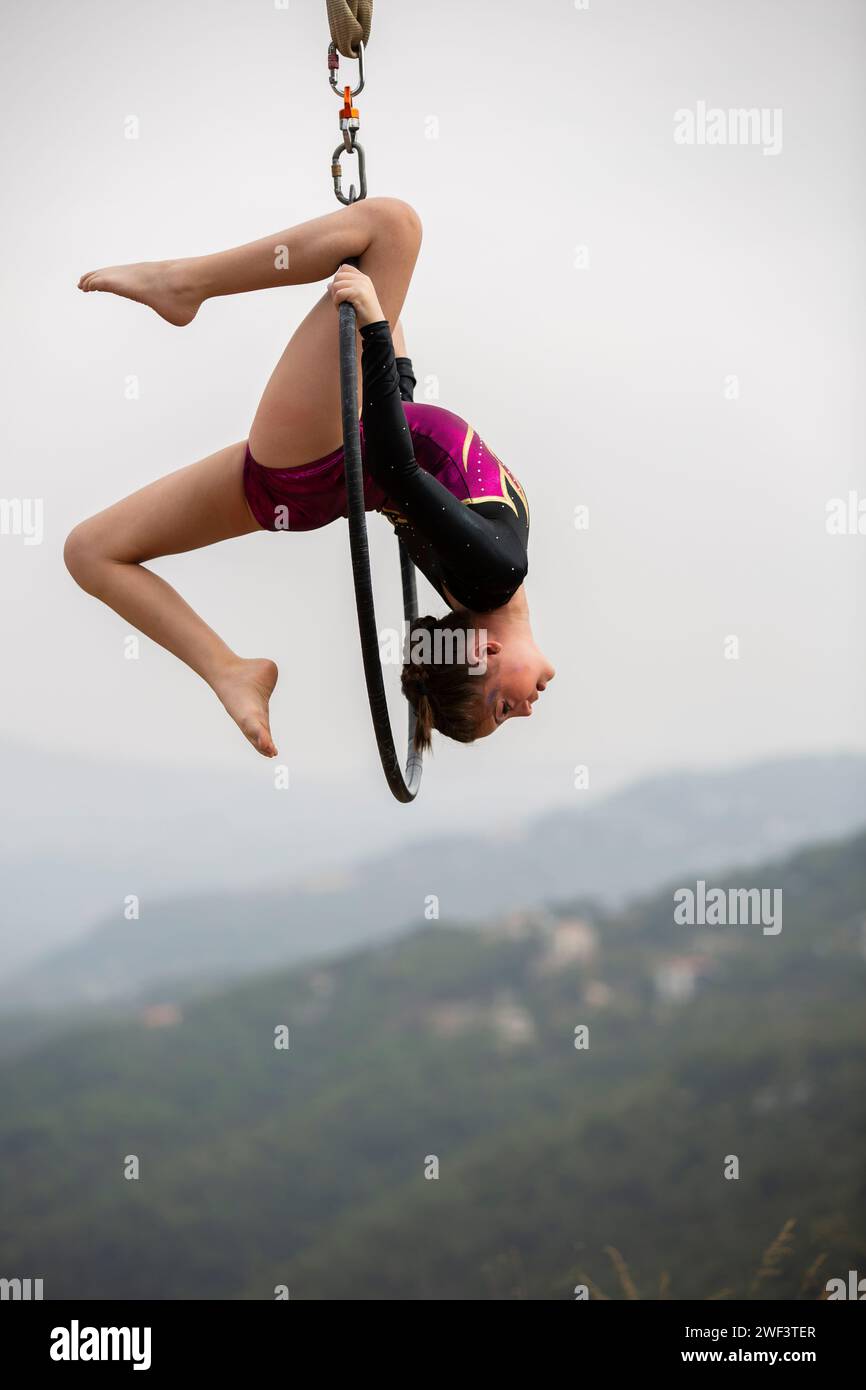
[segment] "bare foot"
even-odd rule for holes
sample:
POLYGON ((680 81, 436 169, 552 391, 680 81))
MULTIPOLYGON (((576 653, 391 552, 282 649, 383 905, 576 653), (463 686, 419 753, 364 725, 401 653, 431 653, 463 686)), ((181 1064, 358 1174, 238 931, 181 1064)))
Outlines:
POLYGON ((215 683, 213 688, 227 711, 253 746, 266 757, 277 757, 277 752, 271 734, 269 722, 269 701, 278 677, 278 669, 273 661, 266 659, 241 659, 234 665, 215 683))
POLYGON ((113 293, 148 306, 174 326, 184 326, 191 322, 200 307, 202 296, 197 292, 187 262, 181 261, 148 262, 104 268, 83 275, 77 285, 84 292, 99 291, 113 293))

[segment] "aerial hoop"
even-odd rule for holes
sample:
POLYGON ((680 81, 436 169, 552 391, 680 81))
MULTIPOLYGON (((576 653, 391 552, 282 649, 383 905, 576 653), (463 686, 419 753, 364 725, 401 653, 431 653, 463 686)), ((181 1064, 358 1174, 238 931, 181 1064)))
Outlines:
MULTIPOLYGON (((339 350, 344 464, 351 557, 364 672, 375 737, 388 786, 396 799, 405 803, 413 801, 419 790, 422 772, 422 755, 413 749, 417 717, 410 703, 408 714, 408 739, 405 774, 396 752, 386 700, 375 613, 365 509, 363 467, 358 408, 357 326, 355 308, 346 301, 339 310, 339 350)), ((333 153, 331 167, 335 196, 347 206, 366 197, 367 191, 364 152, 357 140, 361 117, 352 102, 364 87, 364 45, 368 36, 373 0, 327 0, 332 39, 328 52, 329 83, 343 103, 339 118, 342 142, 333 153), (342 192, 340 162, 343 152, 358 156, 360 192, 351 184, 348 196, 342 192), (354 88, 339 83, 339 53, 348 53, 359 61, 359 84, 354 88), (362 32, 352 34, 358 50, 338 29, 335 17, 339 12, 362 32)), ((417 616, 415 566, 399 539, 404 618, 407 634, 417 616)), ((357 267, 357 258, 346 262, 357 267)))
MULTIPOLYGON (((351 557, 362 654, 368 697, 377 744, 387 783, 394 797, 405 804, 414 800, 420 787, 423 757, 413 747, 417 719, 414 709, 409 704, 407 757, 405 775, 396 754, 385 694, 375 613, 364 500, 363 470, 358 411, 356 332, 356 315, 352 304, 342 303, 339 314, 341 397, 345 474, 351 557)), ((405 622, 411 626, 417 615, 415 566, 399 541, 399 545, 405 622)), ((357 265, 357 259, 347 263, 357 265)))

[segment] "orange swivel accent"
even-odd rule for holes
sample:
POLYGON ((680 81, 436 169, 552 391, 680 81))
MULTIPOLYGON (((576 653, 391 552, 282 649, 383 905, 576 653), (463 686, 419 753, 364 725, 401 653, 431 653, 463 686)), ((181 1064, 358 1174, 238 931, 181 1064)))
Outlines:
POLYGON ((347 86, 344 90, 344 104, 341 110, 340 115, 341 120, 346 120, 359 119, 359 110, 352 106, 351 88, 347 86))

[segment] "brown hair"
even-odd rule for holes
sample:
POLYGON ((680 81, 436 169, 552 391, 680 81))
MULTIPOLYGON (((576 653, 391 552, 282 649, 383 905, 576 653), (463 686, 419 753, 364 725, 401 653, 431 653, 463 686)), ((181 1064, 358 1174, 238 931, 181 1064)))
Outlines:
POLYGON ((416 634, 427 632, 434 654, 441 649, 452 653, 456 636, 470 634, 473 626, 468 613, 453 613, 442 619, 427 616, 413 621, 409 642, 409 657, 402 669, 402 691, 418 716, 413 745, 416 751, 423 752, 431 746, 433 729, 461 743, 474 742, 483 711, 483 680, 477 675, 471 675, 468 660, 436 660, 425 662, 411 660, 416 634))

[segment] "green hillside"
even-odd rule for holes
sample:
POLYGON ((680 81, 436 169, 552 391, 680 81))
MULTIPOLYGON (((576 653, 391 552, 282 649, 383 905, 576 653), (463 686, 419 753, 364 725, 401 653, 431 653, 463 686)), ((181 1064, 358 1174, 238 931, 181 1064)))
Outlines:
POLYGON ((278 1284, 300 1299, 567 1299, 584 1274, 599 1295, 626 1296, 608 1247, 621 1252, 641 1297, 709 1297, 816 1297, 825 1278, 866 1266, 866 1177, 863 920, 866 915, 866 835, 771 866, 712 878, 712 885, 782 888, 785 928, 774 938, 755 926, 675 927, 670 891, 612 918, 575 908, 471 931, 427 924, 394 944, 247 983, 227 994, 58 1038, 0 1066, 0 1275, 44 1278, 46 1298, 272 1298, 278 1284), (796 1222, 757 1276, 766 1248, 792 1217, 796 1222), (139 1181, 123 1178, 127 1154, 140 1159, 139 1181), (275 1050, 274 1029, 288 1026, 290 1049, 275 1050), (723 1177, 727 1155, 739 1158, 739 1180, 723 1177), (574 1029, 588 1024, 589 1048, 575 1049, 574 1029), (424 1177, 431 1156, 439 1160, 438 1180, 424 1177))

